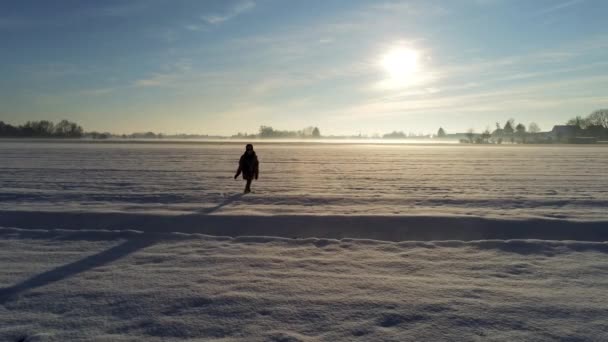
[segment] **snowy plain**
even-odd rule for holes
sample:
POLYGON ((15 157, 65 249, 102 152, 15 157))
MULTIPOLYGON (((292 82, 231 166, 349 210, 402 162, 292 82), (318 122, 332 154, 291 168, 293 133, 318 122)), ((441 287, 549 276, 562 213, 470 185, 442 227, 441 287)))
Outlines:
POLYGON ((254 183, 254 193, 242 196, 243 181, 232 179, 243 144, 217 143, 53 143, 0 141, 0 341, 164 341, 168 340, 231 341, 524 341, 608 341, 608 146, 477 146, 445 145, 265 143, 255 144, 261 161, 260 181, 254 183))
POLYGON ((1 142, 0 147, 0 210, 67 211, 183 214, 292 215, 385 215, 470 216, 500 218, 555 218, 589 220, 603 220, 608 218, 605 208, 608 203, 608 150, 605 146, 574 146, 560 145, 536 146, 389 145, 317 144, 255 144, 261 163, 260 180, 254 183, 254 193, 244 197, 240 195, 244 183, 233 179, 239 157, 245 147, 240 144, 137 144, 19 143, 1 142))

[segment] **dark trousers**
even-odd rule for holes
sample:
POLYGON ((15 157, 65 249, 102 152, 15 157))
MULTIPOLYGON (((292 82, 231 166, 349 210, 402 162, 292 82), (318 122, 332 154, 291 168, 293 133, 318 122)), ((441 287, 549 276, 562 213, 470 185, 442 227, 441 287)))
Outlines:
POLYGON ((253 179, 252 178, 248 178, 247 180, 246 178, 246 186, 244 192, 247 193, 251 191, 251 184, 253 179))

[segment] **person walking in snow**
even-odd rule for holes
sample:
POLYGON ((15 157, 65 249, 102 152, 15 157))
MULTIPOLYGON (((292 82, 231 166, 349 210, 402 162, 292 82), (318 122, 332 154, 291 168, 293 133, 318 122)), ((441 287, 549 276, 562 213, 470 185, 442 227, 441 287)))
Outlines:
POLYGON ((247 144, 245 153, 240 157, 239 164, 238 168, 234 177, 235 180, 242 173, 244 181, 246 179, 246 185, 244 191, 245 195, 246 194, 251 192, 251 184, 254 178, 257 180, 259 175, 259 162, 256 154, 253 148, 253 144, 247 144))

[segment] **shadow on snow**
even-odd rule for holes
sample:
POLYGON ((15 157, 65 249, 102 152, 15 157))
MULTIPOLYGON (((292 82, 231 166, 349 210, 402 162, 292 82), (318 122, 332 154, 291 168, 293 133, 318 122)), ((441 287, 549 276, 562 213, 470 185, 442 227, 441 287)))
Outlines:
POLYGON ((477 240, 499 240, 522 239, 594 241, 608 241, 608 221, 573 221, 558 219, 540 219, 510 220, 475 217, 451 216, 348 216, 286 215, 263 216, 251 215, 209 215, 220 208, 238 200, 241 196, 231 196, 217 206, 203 210, 198 214, 171 215, 106 212, 48 212, 0 211, 0 226, 29 229, 112 230, 135 230, 148 233, 167 233, 171 232, 190 233, 223 236, 271 236, 289 238, 328 238, 339 239, 346 238, 382 240, 386 241, 477 240))
POLYGON ((68 264, 53 269, 34 276, 15 285, 0 289, 0 304, 4 304, 18 296, 19 294, 32 289, 48 285, 100 266, 108 264, 137 251, 153 244, 155 241, 148 239, 132 239, 124 242, 111 248, 68 264))

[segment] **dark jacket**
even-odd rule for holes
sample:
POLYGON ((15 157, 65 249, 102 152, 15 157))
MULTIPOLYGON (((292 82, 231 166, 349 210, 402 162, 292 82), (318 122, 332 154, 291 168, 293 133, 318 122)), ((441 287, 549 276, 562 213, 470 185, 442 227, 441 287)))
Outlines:
POLYGON ((245 153, 240 157, 238 171, 237 169, 236 178, 242 171, 243 179, 247 180, 255 178, 257 180, 259 173, 259 161, 254 151, 251 155, 247 155, 247 153, 245 153))

